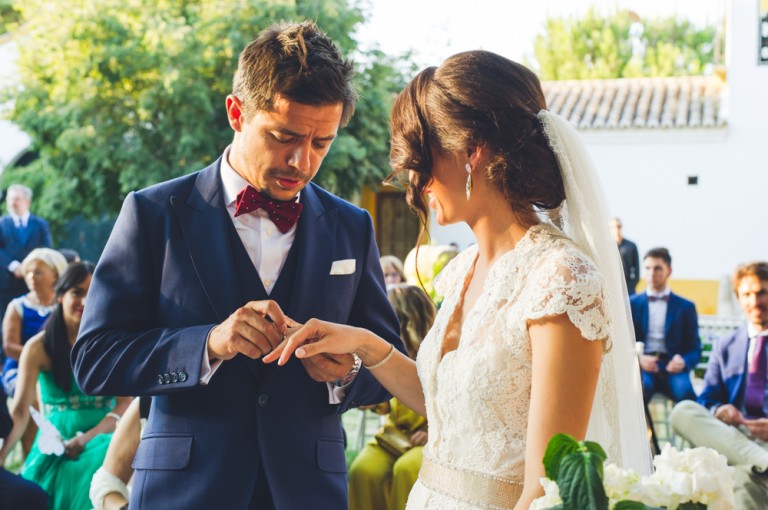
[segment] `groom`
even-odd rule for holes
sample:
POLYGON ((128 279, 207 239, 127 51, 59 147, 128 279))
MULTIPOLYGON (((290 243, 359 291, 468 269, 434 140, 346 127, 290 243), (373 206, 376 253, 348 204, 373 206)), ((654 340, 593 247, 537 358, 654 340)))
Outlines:
POLYGON ((352 65, 341 57, 337 48, 313 23, 281 24, 268 28, 241 53, 226 108, 234 139, 217 162, 202 171, 129 194, 95 273, 81 330, 71 355, 78 383, 88 394, 153 395, 150 417, 132 466, 137 468, 130 508, 347 509, 346 466, 339 414, 351 407, 383 401, 388 395, 354 356, 317 357, 305 363, 295 360, 283 367, 263 364, 259 359, 281 341, 288 325, 314 317, 373 330, 403 350, 396 318, 387 300, 371 219, 368 214, 310 183, 338 132, 353 114, 356 96, 351 83, 352 65))

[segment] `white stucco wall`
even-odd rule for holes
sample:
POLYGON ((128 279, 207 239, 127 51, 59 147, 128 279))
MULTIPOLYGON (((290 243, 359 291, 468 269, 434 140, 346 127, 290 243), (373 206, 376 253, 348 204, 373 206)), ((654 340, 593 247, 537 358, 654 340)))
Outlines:
MULTIPOLYGON (((757 65, 758 37, 757 1, 749 0, 732 0, 730 21, 737 29, 729 33, 727 78, 730 110, 727 129, 673 129, 605 131, 582 131, 603 183, 611 213, 622 218, 625 236, 637 243, 641 253, 655 246, 667 246, 673 255, 674 278, 720 280, 731 273, 738 263, 757 259, 768 260, 768 65, 757 65), (688 186, 688 176, 699 176, 699 185, 688 186)), ((474 239, 466 226, 438 227, 434 222, 432 233, 436 243, 457 241, 463 249, 474 239)))

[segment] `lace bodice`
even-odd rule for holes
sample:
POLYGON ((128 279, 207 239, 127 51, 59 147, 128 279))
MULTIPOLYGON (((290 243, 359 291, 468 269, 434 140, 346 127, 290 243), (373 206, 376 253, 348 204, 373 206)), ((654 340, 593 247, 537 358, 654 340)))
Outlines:
MULTIPOLYGON (((457 304, 465 280, 477 255, 477 247, 470 247, 449 263, 434 282, 436 290, 446 297, 432 328, 422 343, 417 360, 418 371, 424 391, 429 429, 429 441, 424 450, 425 455, 457 468, 519 480, 523 479, 526 432, 531 386, 531 347, 527 329, 527 321, 564 313, 588 340, 608 339, 610 326, 603 308, 604 282, 594 265, 573 242, 552 225, 533 226, 515 248, 499 257, 489 269, 482 293, 465 318, 461 331, 459 346, 440 360, 441 344, 449 318, 457 304)), ((417 483, 409 501, 409 508, 467 509, 467 504, 454 501, 417 483)))

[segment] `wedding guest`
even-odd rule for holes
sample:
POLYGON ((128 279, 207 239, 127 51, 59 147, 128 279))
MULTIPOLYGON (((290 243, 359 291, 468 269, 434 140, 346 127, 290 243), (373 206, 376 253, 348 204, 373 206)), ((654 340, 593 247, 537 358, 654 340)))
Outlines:
POLYGON ((145 426, 151 402, 150 398, 140 397, 133 400, 117 425, 111 440, 102 466, 94 473, 91 483, 89 495, 95 510, 120 510, 127 508, 129 500, 129 489, 128 484, 133 474, 132 463, 139 444, 141 433, 145 426))
POLYGON ((5 197, 8 214, 0 218, 0 310, 5 310, 12 299, 26 292, 25 277, 21 269, 21 262, 34 248, 51 246, 51 237, 48 223, 41 218, 30 213, 32 198, 32 190, 26 186, 19 184, 12 184, 8 187, 5 197))
POLYGON ((768 409, 766 405, 766 393, 768 377, 768 269, 768 262, 754 262, 738 266, 732 278, 732 288, 748 321, 740 329, 717 340, 713 345, 704 378, 705 385, 696 402, 684 401, 675 406, 670 416, 670 422, 677 435, 690 442, 694 447, 701 446, 710 447, 725 455, 730 465, 735 466, 734 485, 735 508, 742 510, 763 510, 768 508, 768 409))
POLYGON ((42 415, 57 429, 63 440, 63 455, 56 455, 50 451, 51 438, 39 432, 21 471, 22 477, 38 484, 50 495, 50 507, 57 510, 87 510, 91 508, 88 491, 92 475, 102 463, 113 429, 130 402, 131 397, 91 397, 82 393, 74 380, 69 360, 69 354, 78 332, 93 270, 93 263, 82 262, 73 264, 62 275, 55 288, 56 306, 42 332, 36 335, 24 346, 20 362, 17 389, 12 406, 13 428, 0 450, 0 464, 4 463, 6 456, 20 438, 30 421, 30 405, 36 400, 38 383, 40 388, 42 415))
POLYGON ((381 265, 384 275, 384 279, 387 286, 406 282, 402 260, 392 255, 386 255, 381 257, 380 258, 381 265))
POLYGON ((691 381, 690 373, 701 359, 701 345, 699 335, 697 311, 694 303, 672 292, 667 284, 672 272, 671 256, 667 248, 653 248, 645 254, 643 261, 647 285, 646 291, 631 297, 630 302, 636 341, 643 342, 643 352, 640 356, 644 399, 647 403, 656 392, 661 392, 676 403, 682 400, 695 400, 696 396, 691 381))
MULTIPOLYGON (((48 506, 48 494, 36 484, 27 480, 0 467, 0 510, 46 510, 48 506)), ((7 407, 7 396, 0 384, 0 439, 4 441, 12 429, 13 422, 7 407)))
POLYGON ((2 382, 6 392, 10 397, 14 395, 19 358, 24 344, 34 335, 38 333, 56 304, 54 287, 59 277, 67 267, 66 259, 57 251, 49 248, 36 248, 30 252, 20 265, 28 289, 27 293, 14 299, 9 303, 2 322, 4 351, 7 357, 3 366, 2 382))
MULTIPOLYGON (((351 464, 349 472, 349 498, 350 510, 401 510, 405 508, 408 495, 417 478, 422 458, 422 448, 427 439, 427 420, 393 397, 389 402, 377 407, 376 411, 387 416, 386 421, 371 443, 366 445, 351 464)), ((435 308, 429 297, 420 287, 404 284, 395 284, 388 288, 388 298, 398 317, 400 324, 400 334, 410 358, 415 360, 422 340, 430 329, 434 320, 435 308)))
POLYGON ((478 243, 453 258, 434 281, 435 290, 445 297, 431 330, 420 347, 417 363, 392 349, 386 341, 366 329, 311 319, 264 358, 279 365, 318 354, 356 353, 366 368, 401 402, 429 419, 429 440, 424 447, 421 471, 408 499, 408 509, 429 510, 499 508, 528 509, 533 499, 542 495, 543 457, 548 442, 557 432, 601 442, 611 461, 646 474, 650 471, 650 459, 630 317, 624 305, 619 255, 608 229, 608 219, 594 168, 574 126, 548 110, 538 77, 523 66, 489 51, 471 51, 451 56, 439 67, 430 67, 419 73, 396 99, 391 116, 391 159, 395 172, 407 179, 407 196, 425 224, 431 207, 438 225, 467 222, 478 243), (560 213, 564 204, 581 220, 560 213))
POLYGON ((618 218, 611 219, 611 228, 621 256, 622 263, 627 289, 630 296, 636 294, 636 288, 640 278, 640 265, 638 248, 635 243, 623 237, 622 228, 622 221, 618 218))

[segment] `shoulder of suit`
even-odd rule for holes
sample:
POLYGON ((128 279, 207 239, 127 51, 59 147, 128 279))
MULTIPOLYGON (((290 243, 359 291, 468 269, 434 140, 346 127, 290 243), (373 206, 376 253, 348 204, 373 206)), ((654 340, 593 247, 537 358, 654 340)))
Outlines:
POLYGON ((695 304, 694 302, 683 297, 673 292, 670 292, 670 299, 675 299, 679 301, 682 304, 695 308, 695 304))
POLYGON ((192 190, 199 175, 204 170, 202 170, 152 185, 136 192, 135 195, 159 203, 167 201, 170 196, 175 195, 183 195, 187 194, 192 190))

